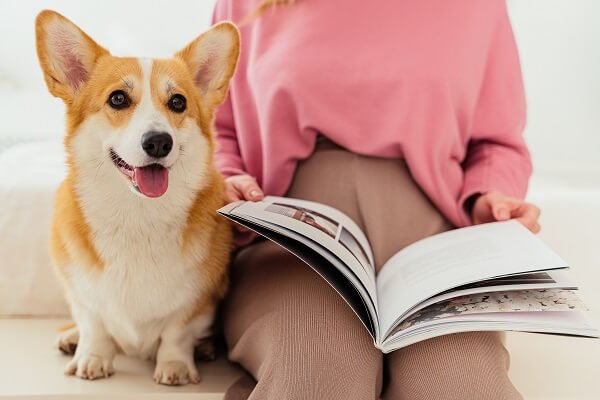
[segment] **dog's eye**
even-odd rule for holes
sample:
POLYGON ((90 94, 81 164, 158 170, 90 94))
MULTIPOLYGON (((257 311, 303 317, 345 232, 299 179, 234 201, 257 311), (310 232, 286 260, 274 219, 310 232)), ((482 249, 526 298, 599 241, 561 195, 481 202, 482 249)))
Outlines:
POLYGON ((123 109, 129 107, 130 103, 130 99, 128 95, 124 91, 120 90, 116 90, 109 95, 108 104, 113 108, 118 110, 123 109))
POLYGON ((183 95, 179 94, 174 94, 169 100, 167 104, 169 109, 174 112, 179 113, 185 111, 186 107, 186 99, 183 95))

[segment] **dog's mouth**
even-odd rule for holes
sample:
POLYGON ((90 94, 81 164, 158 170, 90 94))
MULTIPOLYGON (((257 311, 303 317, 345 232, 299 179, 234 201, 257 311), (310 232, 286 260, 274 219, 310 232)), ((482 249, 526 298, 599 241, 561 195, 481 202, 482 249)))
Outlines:
POLYGON ((140 167, 135 167, 130 165, 121 158, 112 148, 110 151, 110 157, 117 168, 130 182, 136 191, 150 198, 155 198, 164 195, 168 188, 168 178, 169 170, 164 166, 155 163, 140 167))

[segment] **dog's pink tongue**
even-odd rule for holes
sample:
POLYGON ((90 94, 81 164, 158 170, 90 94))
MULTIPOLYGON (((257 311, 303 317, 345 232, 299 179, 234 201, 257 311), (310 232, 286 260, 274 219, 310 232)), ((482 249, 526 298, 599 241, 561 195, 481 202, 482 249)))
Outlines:
POLYGON ((135 180, 141 193, 148 197, 153 198, 160 197, 167 191, 168 185, 168 170, 164 167, 158 164, 153 164, 148 166, 135 168, 135 180))

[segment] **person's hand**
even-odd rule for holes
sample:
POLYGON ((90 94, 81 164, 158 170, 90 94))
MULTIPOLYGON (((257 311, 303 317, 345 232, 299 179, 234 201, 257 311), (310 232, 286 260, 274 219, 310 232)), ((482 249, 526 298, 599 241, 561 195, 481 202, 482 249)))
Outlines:
POLYGON ((540 215, 540 209, 535 205, 513 197, 508 196, 496 191, 492 191, 481 195, 474 201, 471 213, 472 220, 474 224, 479 224, 497 221, 503 221, 515 218, 534 233, 538 233, 541 228, 538 220, 540 215))
MULTIPOLYGON (((257 183, 254 177, 246 174, 238 175, 231 176, 225 179, 225 187, 224 200, 226 204, 236 201, 243 200, 258 201, 264 199, 264 193, 257 183)), ((241 232, 247 232, 250 230, 236 223, 234 224, 235 228, 241 232)))
POLYGON ((246 174, 238 175, 231 176, 225 179, 225 202, 228 203, 241 200, 258 201, 264 199, 264 194, 262 190, 258 185, 255 178, 246 174))

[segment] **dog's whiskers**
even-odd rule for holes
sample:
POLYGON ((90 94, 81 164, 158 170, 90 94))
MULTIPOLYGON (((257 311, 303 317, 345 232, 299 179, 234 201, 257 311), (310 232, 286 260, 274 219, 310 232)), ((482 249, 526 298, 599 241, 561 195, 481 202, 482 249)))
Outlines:
POLYGON ((103 159, 99 159, 95 170, 94 179, 96 180, 101 169, 104 164, 104 160, 103 159))

